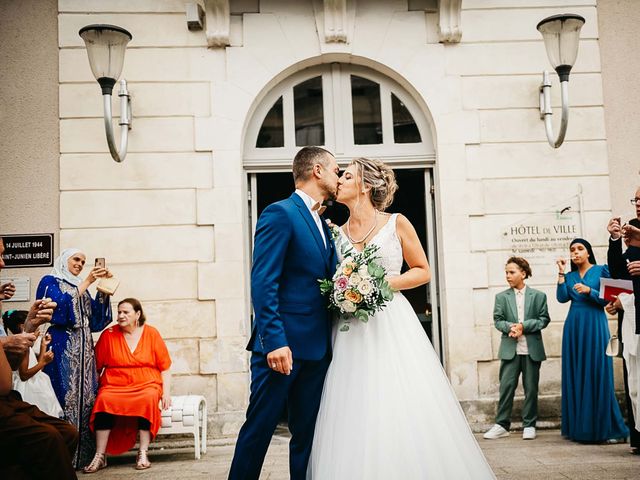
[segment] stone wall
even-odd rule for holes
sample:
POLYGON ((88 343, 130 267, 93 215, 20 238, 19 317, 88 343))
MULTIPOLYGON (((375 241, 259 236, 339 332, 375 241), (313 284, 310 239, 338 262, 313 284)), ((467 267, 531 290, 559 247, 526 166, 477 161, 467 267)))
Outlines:
MULTIPOLYGON (((208 397, 213 435, 233 435, 243 418, 248 394, 248 364, 244 346, 248 331, 248 219, 243 152, 247 124, 269 90, 295 72, 320 63, 340 62, 357 64, 386 74, 411 94, 429 120, 437 152, 435 177, 439 258, 430 260, 439 267, 446 370, 472 421, 488 422, 497 396, 498 334, 492 324, 493 295, 505 287, 503 267, 507 254, 501 247, 501 229, 526 216, 564 200, 583 187, 587 237, 599 248, 600 259, 606 239, 603 227, 611 211, 597 16, 595 0, 541 0, 526 3, 516 0, 468 0, 463 3, 461 44, 438 44, 437 15, 432 11, 408 10, 406 0, 358 2, 348 17, 348 44, 325 42, 322 33, 323 14, 320 2, 272 0, 259 1, 259 13, 236 12, 231 16, 230 47, 209 50, 204 33, 187 31, 182 0, 111 1, 59 0, 60 136, 60 223, 62 244, 86 247, 89 257, 103 256, 123 282, 118 293, 140 297, 149 312, 149 319, 167 339, 174 361, 174 393, 203 393, 208 397), (101 123, 101 100, 77 31, 87 23, 114 23, 130 30, 134 37, 127 51, 123 76, 128 80, 133 97, 134 120, 129 155, 123 164, 115 164, 108 156, 101 123), (538 90, 542 70, 550 68, 536 24, 540 19, 564 10, 567 5, 587 19, 571 81, 571 118, 566 142, 558 151, 549 148, 538 112, 538 90)), ((552 322, 544 334, 549 358, 542 370, 541 393, 550 404, 557 406, 560 378, 560 335, 567 308, 554 302, 553 268, 536 274, 531 283, 549 294, 552 322)))
MULTIPOLYGON (((235 432, 248 395, 247 358, 244 349, 247 322, 244 277, 244 238, 241 197, 242 175, 238 164, 227 162, 219 149, 214 156, 209 141, 213 131, 198 131, 198 120, 211 117, 213 106, 212 82, 224 72, 224 52, 207 50, 205 37, 187 31, 183 1, 87 1, 59 0, 60 125, 60 223, 62 244, 85 247, 89 258, 104 256, 113 272, 122 280, 117 297, 133 296, 142 300, 149 321, 163 333, 173 360, 173 394, 202 393, 208 400, 212 435, 219 436, 235 432), (93 23, 112 23, 132 31, 133 39, 127 49, 122 77, 127 79, 133 99, 133 128, 130 133, 129 153, 123 164, 115 163, 108 154, 102 118, 102 102, 99 88, 91 73, 84 45, 77 33, 82 26, 93 23), (236 414, 228 421, 228 412, 236 414)), ((117 96, 114 102, 114 117, 119 115, 117 96)))
POLYGON ((640 109, 640 98, 636 93, 636 80, 640 74, 640 61, 636 55, 629 54, 640 49, 640 39, 637 34, 636 19, 640 18, 640 3, 633 0, 598 0, 598 19, 600 38, 604 99, 606 107, 605 114, 608 153, 610 160, 610 185, 613 214, 624 217, 633 218, 634 210, 629 201, 640 184, 638 153, 640 149, 640 122, 635 120, 640 109))
MULTIPOLYGON (((58 197, 59 169, 58 160, 59 144, 58 119, 57 0, 7 0, 0 2, 0 17, 2 24, 0 31, 0 118, 3 130, 0 136, 0 205, 0 234, 53 233, 56 250, 59 245, 59 206, 58 197), (33 75, 35 69, 39 74, 33 75)), ((32 300, 39 279, 51 268, 4 269, 2 276, 26 277, 30 279, 32 300)), ((4 309, 24 308, 28 303, 16 302, 5 302, 4 309)))

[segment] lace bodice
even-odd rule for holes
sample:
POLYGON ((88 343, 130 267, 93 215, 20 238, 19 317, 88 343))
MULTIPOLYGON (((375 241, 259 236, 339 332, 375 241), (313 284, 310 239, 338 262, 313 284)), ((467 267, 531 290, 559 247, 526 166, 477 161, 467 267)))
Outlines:
MULTIPOLYGON (((385 225, 373 236, 369 243, 373 243, 379 247, 378 254, 380 265, 386 269, 388 275, 400 275, 403 262, 402 248, 397 233, 396 224, 398 214, 392 214, 385 225)), ((351 246, 351 245, 345 233, 340 229, 341 234, 336 241, 339 262, 343 260, 342 250, 351 246)))

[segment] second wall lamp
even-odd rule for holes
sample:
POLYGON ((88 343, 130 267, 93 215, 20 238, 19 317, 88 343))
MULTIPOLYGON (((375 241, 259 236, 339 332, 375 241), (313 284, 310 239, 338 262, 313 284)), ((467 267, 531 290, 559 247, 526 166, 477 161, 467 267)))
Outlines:
POLYGON ((551 101, 551 84, 548 70, 543 72, 543 81, 539 89, 540 111, 540 118, 544 120, 546 133, 549 144, 556 149, 563 143, 568 125, 569 106, 568 91, 569 74, 577 58, 580 31, 586 20, 582 16, 574 14, 563 14, 547 17, 538 23, 537 29, 542 35, 549 60, 559 77, 561 91, 562 113, 560 129, 557 139, 555 138, 551 121, 552 112, 551 101))

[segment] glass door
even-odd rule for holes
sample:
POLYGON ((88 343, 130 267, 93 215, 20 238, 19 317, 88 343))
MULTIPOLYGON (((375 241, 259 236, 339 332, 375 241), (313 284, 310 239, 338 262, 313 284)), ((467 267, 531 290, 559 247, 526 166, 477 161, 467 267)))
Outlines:
MULTIPOLYGON (((388 211, 394 213, 400 213, 407 217, 414 226, 429 260, 432 271, 432 280, 428 285, 419 287, 403 292, 411 304, 423 327, 441 359, 441 343, 437 278, 437 253, 435 247, 436 231, 435 233, 432 179, 432 170, 423 168, 394 168, 399 188, 388 211)), ((251 238, 253 239, 257 219, 264 208, 270 204, 288 197, 295 190, 292 174, 288 172, 249 173, 250 195, 250 209, 252 220, 251 238)), ((333 203, 328 206, 324 216, 340 226, 348 219, 348 211, 344 205, 333 203)), ((405 262, 403 272, 408 268, 405 262)))

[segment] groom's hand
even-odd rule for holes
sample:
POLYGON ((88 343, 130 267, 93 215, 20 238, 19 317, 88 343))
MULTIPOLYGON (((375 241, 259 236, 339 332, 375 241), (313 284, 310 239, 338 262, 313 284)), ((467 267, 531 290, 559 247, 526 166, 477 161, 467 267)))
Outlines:
POLYGON ((285 346, 277 349, 267 354, 267 362, 269 367, 273 370, 285 375, 289 375, 291 371, 293 366, 293 362, 292 353, 289 347, 285 346))

